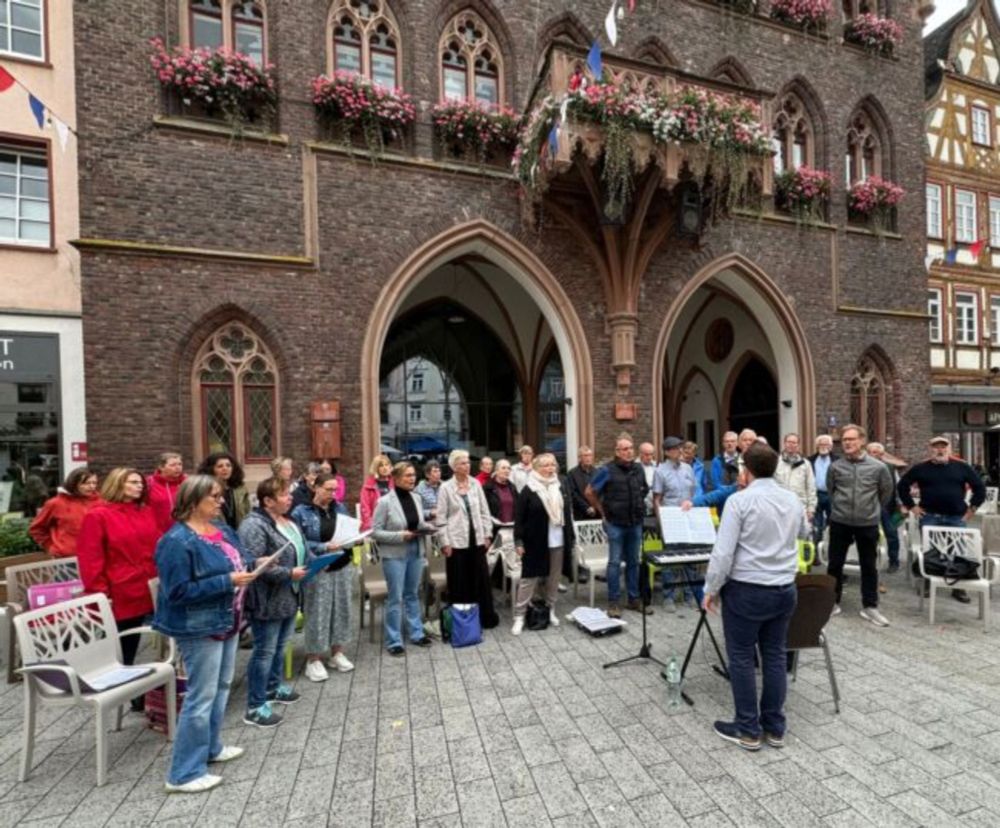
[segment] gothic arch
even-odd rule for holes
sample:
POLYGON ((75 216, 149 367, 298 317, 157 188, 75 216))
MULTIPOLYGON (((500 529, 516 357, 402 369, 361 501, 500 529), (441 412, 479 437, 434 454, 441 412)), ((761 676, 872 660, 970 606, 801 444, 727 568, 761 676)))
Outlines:
POLYGON ((663 66, 675 67, 679 65, 675 57, 661 39, 655 36, 649 36, 640 42, 636 48, 634 54, 635 59, 651 62, 663 66))
MULTIPOLYGON (((504 18, 498 11, 490 0, 443 0, 434 21, 434 43, 436 44, 453 18, 463 12, 470 11, 479 16, 489 28, 496 41, 504 66, 503 79, 502 100, 510 103, 514 101, 517 67, 513 47, 513 38, 504 18)), ((435 61, 440 62, 440 55, 435 53, 435 61)))
POLYGON ((810 444, 815 434, 815 374, 807 337, 785 293, 763 270, 742 254, 731 252, 708 263, 689 279, 670 304, 656 339, 653 352, 652 377, 653 434, 662 434, 665 420, 663 387, 668 344, 672 329, 684 319, 687 305, 698 289, 713 279, 720 281, 743 298, 747 306, 767 334, 777 363, 779 391, 783 399, 793 399, 793 408, 789 410, 781 427, 782 431, 795 431, 801 434, 805 443, 810 444))
POLYGON ((568 430, 567 452, 574 463, 576 444, 593 443, 595 433, 592 366, 589 348, 583 327, 570 299, 557 279, 531 250, 496 226, 481 218, 452 227, 419 245, 388 279, 374 304, 366 329, 361 351, 361 365, 363 456, 373 456, 379 445, 379 371, 384 344, 393 320, 409 292, 429 274, 444 263, 464 255, 475 254, 492 262, 514 278, 538 305, 548 321, 561 354, 567 389, 572 399, 572 431, 568 430))
MULTIPOLYGON (((681 415, 683 410, 684 397, 689 387, 696 378, 700 377, 711 390, 713 395, 715 407, 722 414, 719 404, 718 390, 707 374, 699 366, 692 366, 677 385, 677 391, 674 401, 673 409, 665 423, 666 427, 674 426, 674 432, 680 434, 683 427, 681 415)), ((716 447, 702 446, 703 450, 707 452, 713 452, 716 447)), ((720 430, 723 424, 721 420, 717 425, 720 430)), ((654 434, 659 433, 654 430, 654 434)))
POLYGON ((850 420, 867 429, 869 441, 883 442, 891 451, 895 444, 899 433, 899 404, 900 390, 898 376, 893 362, 880 345, 871 344, 863 351, 856 364, 850 380, 850 420))
POLYGON ((780 107, 787 96, 791 96, 800 101, 811 123, 813 139, 815 143, 813 152, 814 158, 814 166, 819 169, 828 170, 830 161, 828 135, 828 125, 826 115, 821 100, 808 80, 801 76, 796 76, 786 83, 780 92, 776 100, 775 111, 780 107))
POLYGON ((593 40, 593 35, 574 13, 568 11, 550 19, 542 26, 537 35, 537 41, 540 55, 545 53, 551 43, 556 40, 564 40, 585 48, 589 47, 593 40))
POLYGON ((713 79, 722 80, 738 85, 748 87, 754 86, 750 73, 738 59, 732 56, 727 56, 721 60, 709 71, 708 76, 713 79))
POLYGON ((845 132, 846 141, 849 148, 852 135, 864 136, 866 132, 876 137, 879 145, 877 149, 878 164, 875 173, 886 179, 895 180, 895 157, 893 133, 890 120, 884 108, 874 95, 867 95, 855 105, 847 122, 845 132))

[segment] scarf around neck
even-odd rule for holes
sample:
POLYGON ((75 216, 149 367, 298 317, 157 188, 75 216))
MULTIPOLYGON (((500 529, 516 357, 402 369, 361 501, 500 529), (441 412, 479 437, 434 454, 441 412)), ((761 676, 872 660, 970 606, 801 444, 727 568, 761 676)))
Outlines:
POLYGON ((530 473, 527 483, 528 488, 538 495, 553 525, 562 526, 564 522, 564 506, 560 483, 558 476, 554 475, 550 478, 544 478, 534 470, 530 473))

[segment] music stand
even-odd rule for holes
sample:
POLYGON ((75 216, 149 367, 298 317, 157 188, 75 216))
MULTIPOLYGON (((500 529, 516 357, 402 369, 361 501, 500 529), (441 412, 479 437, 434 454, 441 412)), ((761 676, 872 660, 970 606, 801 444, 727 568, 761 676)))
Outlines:
POLYGON ((642 644, 638 654, 603 664, 604 669, 622 665, 640 659, 649 660, 665 668, 667 664, 652 656, 650 652, 652 645, 647 638, 647 609, 651 600, 651 592, 649 567, 644 554, 640 551, 640 588, 639 586, 642 620, 642 644))

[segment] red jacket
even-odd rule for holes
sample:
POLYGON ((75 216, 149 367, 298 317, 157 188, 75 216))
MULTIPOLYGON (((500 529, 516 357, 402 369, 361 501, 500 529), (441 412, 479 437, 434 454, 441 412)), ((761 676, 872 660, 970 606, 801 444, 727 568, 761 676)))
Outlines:
POLYGON ((115 619, 130 619, 151 613, 153 608, 148 581, 158 576, 154 560, 154 551, 161 534, 151 508, 136 503, 103 503, 85 516, 78 538, 77 553, 81 578, 88 593, 105 593, 111 600, 115 619))
MULTIPOLYGON (((381 495, 374 476, 370 476, 365 480, 360 493, 359 500, 361 529, 366 530, 371 528, 372 521, 375 509, 381 495)), ((394 482, 391 477, 388 479, 389 489, 394 489, 394 482)))
POLYGON ((29 527, 30 536, 47 552, 56 557, 70 557, 77 553, 77 538, 85 515, 93 508, 103 503, 98 495, 86 496, 73 495, 60 491, 56 496, 47 501, 29 527))
POLYGON ((178 488, 187 477, 183 474, 175 480, 167 480, 158 469, 147 478, 148 502, 153 511, 160 534, 165 533, 172 525, 174 521, 171 515, 176 498, 178 488))

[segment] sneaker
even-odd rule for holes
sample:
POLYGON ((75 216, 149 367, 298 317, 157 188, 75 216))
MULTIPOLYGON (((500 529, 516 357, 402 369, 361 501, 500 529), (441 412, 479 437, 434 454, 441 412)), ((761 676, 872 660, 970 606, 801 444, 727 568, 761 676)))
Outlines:
POLYGON ((276 691, 268 694, 267 701, 285 705, 292 705, 302 697, 287 684, 281 683, 276 691))
POLYGON ((841 615, 842 609, 839 603, 836 603, 831 613, 831 617, 835 617, 841 615))
POLYGON ((327 665, 338 672, 349 672, 355 670, 355 665, 345 656, 343 652, 338 652, 328 660, 327 665))
POLYGON ((635 611, 647 615, 653 614, 653 609, 648 606, 643 606, 642 602, 638 599, 630 599, 625 607, 631 611, 635 611))
POLYGON ((279 725, 283 718, 278 714, 273 712, 269 701, 254 710, 248 711, 244 716, 243 720, 244 724, 265 728, 273 727, 279 725))
POLYGON ((887 568, 887 574, 894 574, 900 570, 900 562, 890 562, 887 568))
POLYGON ((769 746, 773 748, 780 749, 785 746, 784 736, 772 733, 764 732, 764 739, 769 746))
POLYGON ((880 582, 878 586, 878 592, 881 594, 886 594, 887 592, 887 587, 885 583, 884 582, 880 582))
POLYGON ((960 589, 952 589, 952 598, 961 603, 966 604, 971 603, 971 598, 967 592, 967 591, 960 589))
POLYGON ((868 607, 862 609, 860 612, 860 616, 866 620, 879 627, 889 627, 889 622, 876 607, 868 607))
POLYGON ((244 748, 237 746, 224 746, 218 755, 208 759, 208 763, 225 763, 236 759, 244 754, 244 748))
POLYGON ((423 638, 416 640, 411 640, 411 644, 418 647, 424 648, 432 646, 433 642, 431 638, 425 635, 423 638))
POLYGON ((304 673, 307 679, 314 682, 322 682, 328 680, 329 674, 320 659, 308 660, 304 673))
POLYGON ((207 791, 217 786, 223 781, 222 777, 209 774, 204 775, 186 783, 174 785, 169 782, 165 784, 165 789, 167 793, 198 793, 207 791))
POLYGON ((401 656, 405 654, 405 648, 400 645, 395 645, 388 648, 388 653, 393 656, 401 656))
POLYGON ((522 632, 525 624, 525 616, 516 616, 514 620, 511 630, 511 634, 515 636, 519 636, 522 632))
POLYGON ((561 593, 565 593, 569 590, 568 589, 567 585, 560 581, 558 585, 558 592, 561 593))
POLYGON ((560 624, 560 622, 555 609, 550 607, 549 622, 550 626, 554 627, 558 627, 560 624))
POLYGON ((714 725, 714 731, 720 738, 733 743, 745 750, 752 751, 758 751, 761 747, 761 738, 758 736, 752 736, 740 733, 735 723, 716 721, 714 725))
POLYGON ((621 619, 621 608, 616 604, 609 604, 607 611, 609 618, 617 619, 621 619))

